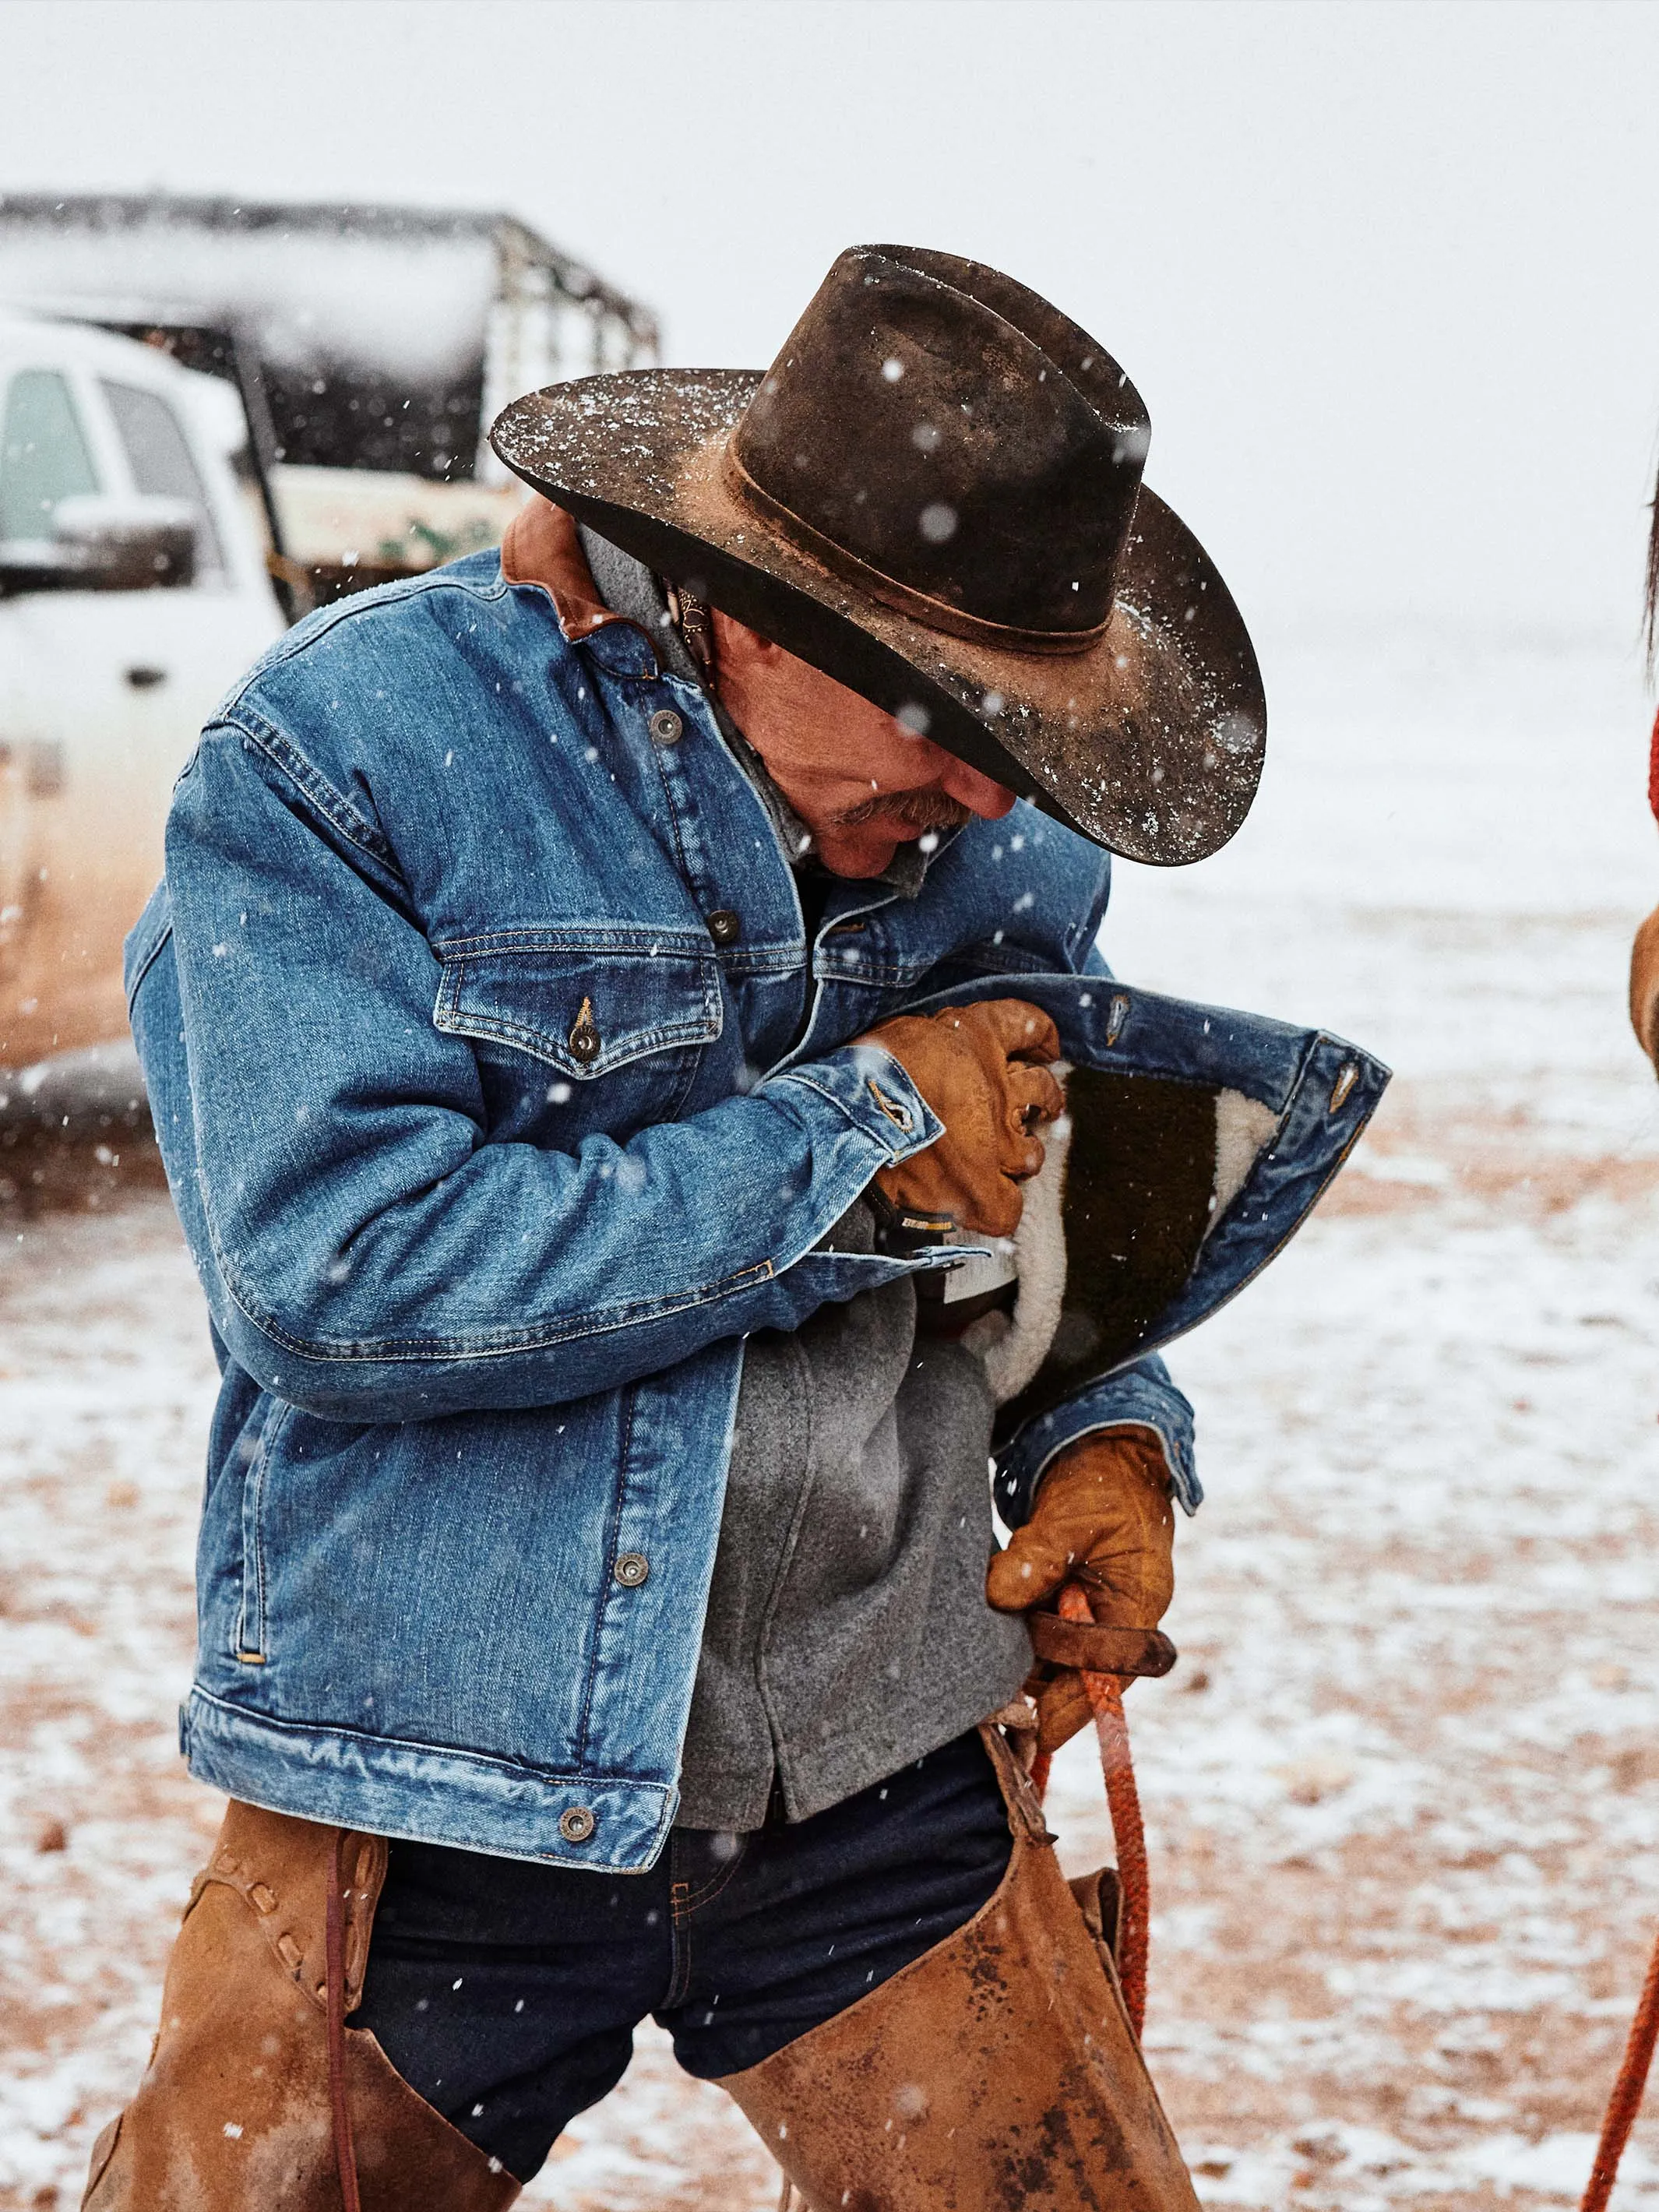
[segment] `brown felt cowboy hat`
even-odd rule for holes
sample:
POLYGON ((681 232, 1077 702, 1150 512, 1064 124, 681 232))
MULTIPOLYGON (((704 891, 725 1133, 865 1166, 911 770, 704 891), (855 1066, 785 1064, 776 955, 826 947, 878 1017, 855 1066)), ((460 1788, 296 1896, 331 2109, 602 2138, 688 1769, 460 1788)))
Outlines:
POLYGON ((1231 838, 1249 810, 1263 762, 1266 711, 1256 658, 1232 598, 1194 536, 1141 482, 1149 416, 1128 377, 1088 335, 1033 292, 982 264, 933 251, 868 245, 840 256, 769 372, 666 369, 590 376, 525 396, 501 412, 490 441, 507 466, 598 532, 1113 850, 1138 860, 1174 866, 1202 859, 1231 838))

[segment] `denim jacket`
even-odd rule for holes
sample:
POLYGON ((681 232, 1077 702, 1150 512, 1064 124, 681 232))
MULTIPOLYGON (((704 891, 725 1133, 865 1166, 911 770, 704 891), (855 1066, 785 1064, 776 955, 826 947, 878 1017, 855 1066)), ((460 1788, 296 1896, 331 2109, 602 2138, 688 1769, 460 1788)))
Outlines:
MULTIPOLYGON (((933 1141, 940 1127, 895 1060, 852 1042, 883 1018, 943 994, 1050 990, 1073 1054, 1138 1052, 1148 1072, 1255 1086, 1287 1153, 1237 1195, 1238 1242, 1211 1232, 1178 1326, 1230 1294, 1293 1227, 1375 1103, 1382 1072, 1328 1039, 1119 991, 1092 952, 1109 888, 1105 856, 1028 806, 945 842, 912 898, 883 884, 836 884, 809 947, 791 870, 759 796, 722 741, 698 687, 665 672, 643 631, 622 621, 567 637, 544 591, 504 581, 493 552, 319 612, 272 650, 219 710, 176 787, 162 885, 128 940, 128 1000, 171 1186, 208 1303, 221 1369, 198 1559, 199 1648, 181 1735, 193 1771, 239 1798, 365 1830, 593 1868, 642 1869, 665 1838, 720 1511, 745 1334, 796 1327, 822 1304, 943 1262, 836 1251, 829 1233, 880 1169, 933 1141), (1291 1127, 1338 1060, 1351 1072, 1338 1109, 1291 1127)), ((1002 1506, 1018 1520, 1044 1464, 1072 1437, 1130 1419, 1158 1428, 1186 1502, 1195 1502, 1188 1408, 1151 1350, 1174 1329, 1149 1326, 1124 1355, 1066 1377, 1005 1440, 1002 1506)))

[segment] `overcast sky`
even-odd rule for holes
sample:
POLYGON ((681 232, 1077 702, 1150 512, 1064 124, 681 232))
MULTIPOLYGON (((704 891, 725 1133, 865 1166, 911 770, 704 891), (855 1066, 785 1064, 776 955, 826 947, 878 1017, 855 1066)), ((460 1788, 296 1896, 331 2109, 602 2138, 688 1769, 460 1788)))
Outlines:
POLYGON ((523 216, 660 311, 671 361, 763 364, 838 249, 861 240, 925 243, 985 258, 1050 295, 1119 356, 1148 399, 1154 427, 1148 477, 1203 537, 1252 618, 1279 633, 1334 616, 1632 639, 1659 399, 1659 8, 1612 0, 1534 5, 1502 0, 1109 4, 1036 0, 767 0, 767 4, 383 0, 10 2, 0 9, 0 187, 121 187, 500 206, 523 216))

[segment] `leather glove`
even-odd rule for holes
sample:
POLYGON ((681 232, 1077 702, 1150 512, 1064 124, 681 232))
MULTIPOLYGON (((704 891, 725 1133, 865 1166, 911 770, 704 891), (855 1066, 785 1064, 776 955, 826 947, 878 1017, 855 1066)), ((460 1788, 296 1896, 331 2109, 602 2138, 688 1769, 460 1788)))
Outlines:
POLYGON ((1010 998, 952 1008, 929 1017, 902 1017, 881 1024, 858 1040, 890 1053, 946 1129, 927 1150, 878 1173, 877 1182, 888 1200, 902 1209, 952 1216, 960 1228, 984 1236, 1011 1237, 1018 1224, 1023 1203, 1018 1183, 1040 1171, 1045 1151, 1029 1124, 1054 1119, 1064 1110, 1064 1093, 1045 1064, 1060 1057, 1060 1039, 1052 1020, 1037 1007, 1010 998))
MULTIPOLYGON (((1160 1621, 1173 1597, 1174 1510, 1162 1444, 1155 1431, 1138 1425, 1088 1435, 1066 1449, 1042 1478, 1030 1517, 989 1564, 986 1586, 987 1601, 995 1608, 1013 1613, 1047 1604, 1069 1580, 1085 1588, 1097 1624, 1151 1630, 1160 1621)), ((1088 1723, 1092 1712, 1079 1673, 1039 1663, 1026 1680, 1026 1693, 1037 1702, 1039 1751, 1051 1752, 1088 1723)))

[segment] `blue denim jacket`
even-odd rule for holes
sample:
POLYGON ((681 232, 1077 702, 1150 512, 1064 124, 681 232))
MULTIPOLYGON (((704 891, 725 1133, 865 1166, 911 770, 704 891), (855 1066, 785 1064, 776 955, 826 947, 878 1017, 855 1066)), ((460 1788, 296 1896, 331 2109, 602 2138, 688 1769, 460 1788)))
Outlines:
MULTIPOLYGON (((946 841, 911 899, 882 884, 836 884, 809 947, 792 874, 767 815, 693 685, 663 672, 643 631, 619 622, 571 642, 539 586, 507 584, 491 552, 319 613, 279 644, 222 707, 176 787, 165 878, 128 942, 129 1004, 172 1188, 209 1305, 222 1370, 198 1553, 199 1656, 181 1734, 194 1772, 252 1802, 380 1832, 607 1869, 649 1865, 667 1833, 720 1510, 745 1334, 795 1328, 820 1304, 937 1262, 840 1254, 823 1240, 880 1168, 928 1144, 939 1127, 896 1061, 850 1042, 892 1012, 941 993, 1050 978, 1075 1051, 1114 1003, 1092 949, 1109 889, 1105 856, 1027 806, 946 841)), ((1155 1357, 1096 1377, 1011 1440, 1002 1463, 1003 1506, 1018 1518, 1042 1465, 1071 1437, 1127 1419, 1156 1425, 1191 1504, 1190 1413, 1155 1357)), ((1299 1196, 1264 1194, 1237 1249, 1212 1236, 1206 1311, 1284 1240, 1364 1117, 1382 1079, 1360 1055, 1352 1093, 1297 1151, 1299 1196)), ((1290 1115, 1327 1041, 1231 1015, 1212 1051, 1290 1115)), ((1204 1012, 1151 1000, 1135 1030, 1151 1066, 1191 1048, 1204 1012)))

